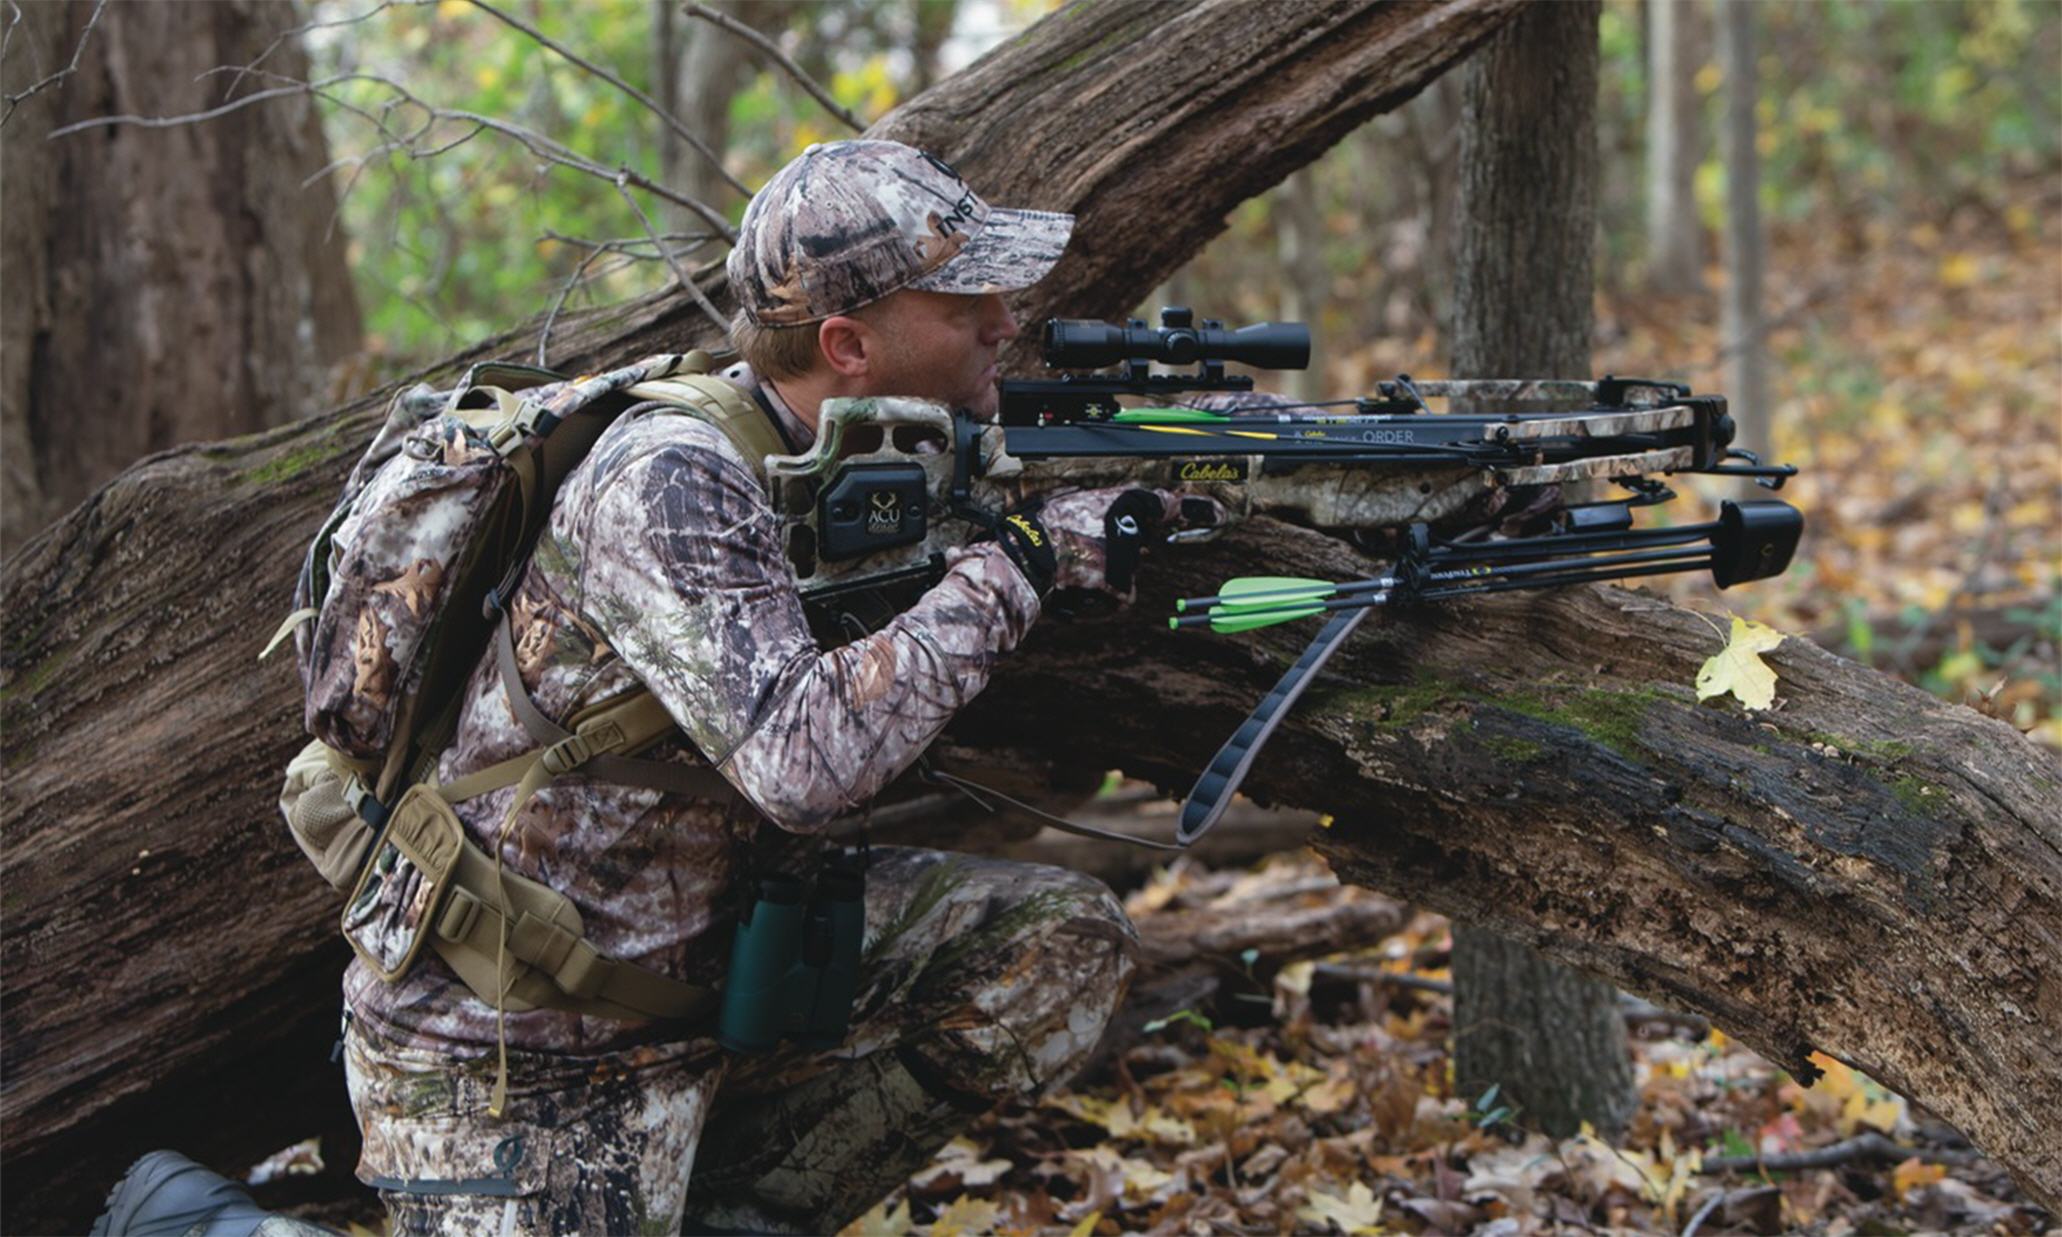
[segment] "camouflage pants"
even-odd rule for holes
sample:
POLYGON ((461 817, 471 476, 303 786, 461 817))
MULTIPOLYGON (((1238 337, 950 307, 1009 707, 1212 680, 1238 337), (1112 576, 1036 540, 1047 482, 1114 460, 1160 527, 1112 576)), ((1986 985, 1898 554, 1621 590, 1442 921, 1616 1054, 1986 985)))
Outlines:
POLYGON ((508 1107, 501 1121, 486 1115, 495 1061, 462 1061, 393 1044, 354 1026, 347 1038, 347 1077, 366 1144, 359 1176, 380 1189, 396 1233, 656 1233, 724 1231, 834 1233, 918 1169, 968 1121, 1001 1099, 1040 1094, 1070 1077, 1095 1045, 1131 978, 1135 936, 1120 907, 1102 884, 1066 870, 928 851, 876 847, 867 872, 865 956, 851 1033, 837 1049, 734 1058, 703 1039, 589 1058, 511 1052, 508 1107))

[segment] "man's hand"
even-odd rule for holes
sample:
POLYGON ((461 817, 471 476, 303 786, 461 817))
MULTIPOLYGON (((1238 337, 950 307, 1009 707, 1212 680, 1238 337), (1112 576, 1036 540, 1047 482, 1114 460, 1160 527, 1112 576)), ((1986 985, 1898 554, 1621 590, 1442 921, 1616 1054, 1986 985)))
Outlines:
POLYGON ((998 536, 1041 594, 1054 589, 1077 589, 1103 593, 1127 604, 1135 595, 1135 570, 1145 547, 1178 529, 1218 527, 1227 519, 1222 506, 1207 497, 1126 486, 1050 495, 1004 517, 998 536))

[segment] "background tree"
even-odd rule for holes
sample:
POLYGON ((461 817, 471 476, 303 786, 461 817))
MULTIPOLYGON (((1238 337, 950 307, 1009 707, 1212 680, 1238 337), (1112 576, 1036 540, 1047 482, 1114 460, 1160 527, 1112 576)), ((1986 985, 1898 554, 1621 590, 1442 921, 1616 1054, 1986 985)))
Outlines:
POLYGON ((1699 63, 1699 12, 1697 0, 1644 0, 1647 23, 1646 210, 1647 284, 1656 293, 1682 295, 1702 290, 1702 224, 1694 199, 1694 176, 1699 157, 1702 116, 1694 79, 1699 63))
MULTIPOLYGON (((1543 377, 1590 372, 1592 257, 1598 165, 1594 125, 1599 4, 1572 1, 1532 8, 1502 30, 1465 66, 1452 365, 1456 377, 1543 377)), ((1613 1137, 1634 1107, 1631 1070, 1613 986, 1548 960, 1524 945, 1462 921, 1454 929, 1456 1083, 1464 1096, 1479 1096, 1495 1085, 1527 1123, 1564 1136, 1587 1122, 1613 1137)))
POLYGON ((168 116, 199 111, 264 88, 264 78, 217 71, 263 58, 265 70, 303 76, 308 62, 289 30, 296 15, 289 5, 236 0, 199 7, 71 2, 10 6, 0 79, 9 98, 0 140, 0 259, 8 290, 0 302, 0 431, 4 431, 4 550, 9 552, 135 459, 175 445, 246 433, 312 413, 340 396, 330 368, 359 349, 359 312, 325 167, 329 158, 317 111, 306 97, 238 111, 214 123, 163 131, 131 126, 45 140, 69 122, 115 114, 168 116))
POLYGON ((1757 108, 1759 74, 1755 48, 1756 5, 1736 0, 1719 3, 1719 57, 1724 80, 1725 109, 1722 142, 1725 171, 1725 283, 1722 332, 1727 356, 1727 386, 1732 412, 1740 428, 1739 442, 1752 451, 1769 452, 1774 422, 1769 405, 1764 316, 1764 272, 1766 258, 1761 219, 1757 108))

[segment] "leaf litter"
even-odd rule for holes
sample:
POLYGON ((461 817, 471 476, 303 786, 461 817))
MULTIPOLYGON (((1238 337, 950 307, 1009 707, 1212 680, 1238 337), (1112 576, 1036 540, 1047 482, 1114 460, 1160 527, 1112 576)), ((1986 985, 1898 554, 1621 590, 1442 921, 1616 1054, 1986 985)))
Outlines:
MULTIPOLYGON (((1533 1130, 1496 1095, 1458 1096, 1451 1081, 1450 928, 1445 918, 1423 911, 1376 947, 1283 965, 1272 975, 1267 1003, 1227 1000, 1164 1020, 1103 1067, 1035 1103, 1006 1104, 980 1119, 931 1165, 844 1233, 941 1237, 978 1231, 1000 1235, 1553 1233, 1680 1232, 1697 1217, 1700 1233, 2042 1233, 2053 1223, 1995 1164, 1974 1155, 1957 1133, 1840 1061, 1814 1056, 1823 1076, 1809 1088, 1724 1034, 1664 1019, 1640 1022, 1631 1039, 1640 1105, 1616 1147, 1588 1131, 1558 1141, 1533 1130), (1795 1171, 1756 1168, 1756 1161, 1822 1149, 1875 1133, 1909 1154, 1795 1171)), ((1307 851, 1233 874, 1186 862, 1156 873, 1126 904, 1139 920, 1225 899, 1232 889, 1256 891, 1329 876, 1322 860, 1307 851)))

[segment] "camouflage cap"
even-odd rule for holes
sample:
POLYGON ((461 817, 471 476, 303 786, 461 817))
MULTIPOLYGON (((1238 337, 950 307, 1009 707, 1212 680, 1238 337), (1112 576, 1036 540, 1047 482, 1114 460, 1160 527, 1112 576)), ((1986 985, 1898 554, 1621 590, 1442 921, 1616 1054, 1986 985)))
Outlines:
POLYGON ((1058 260, 1072 230, 1070 214, 993 208, 970 190, 955 170, 935 156, 891 141, 855 140, 813 145, 779 171, 749 203, 727 264, 730 281, 749 320, 760 326, 804 325, 854 310, 904 288, 974 295, 1023 288, 1044 276, 1058 260))

